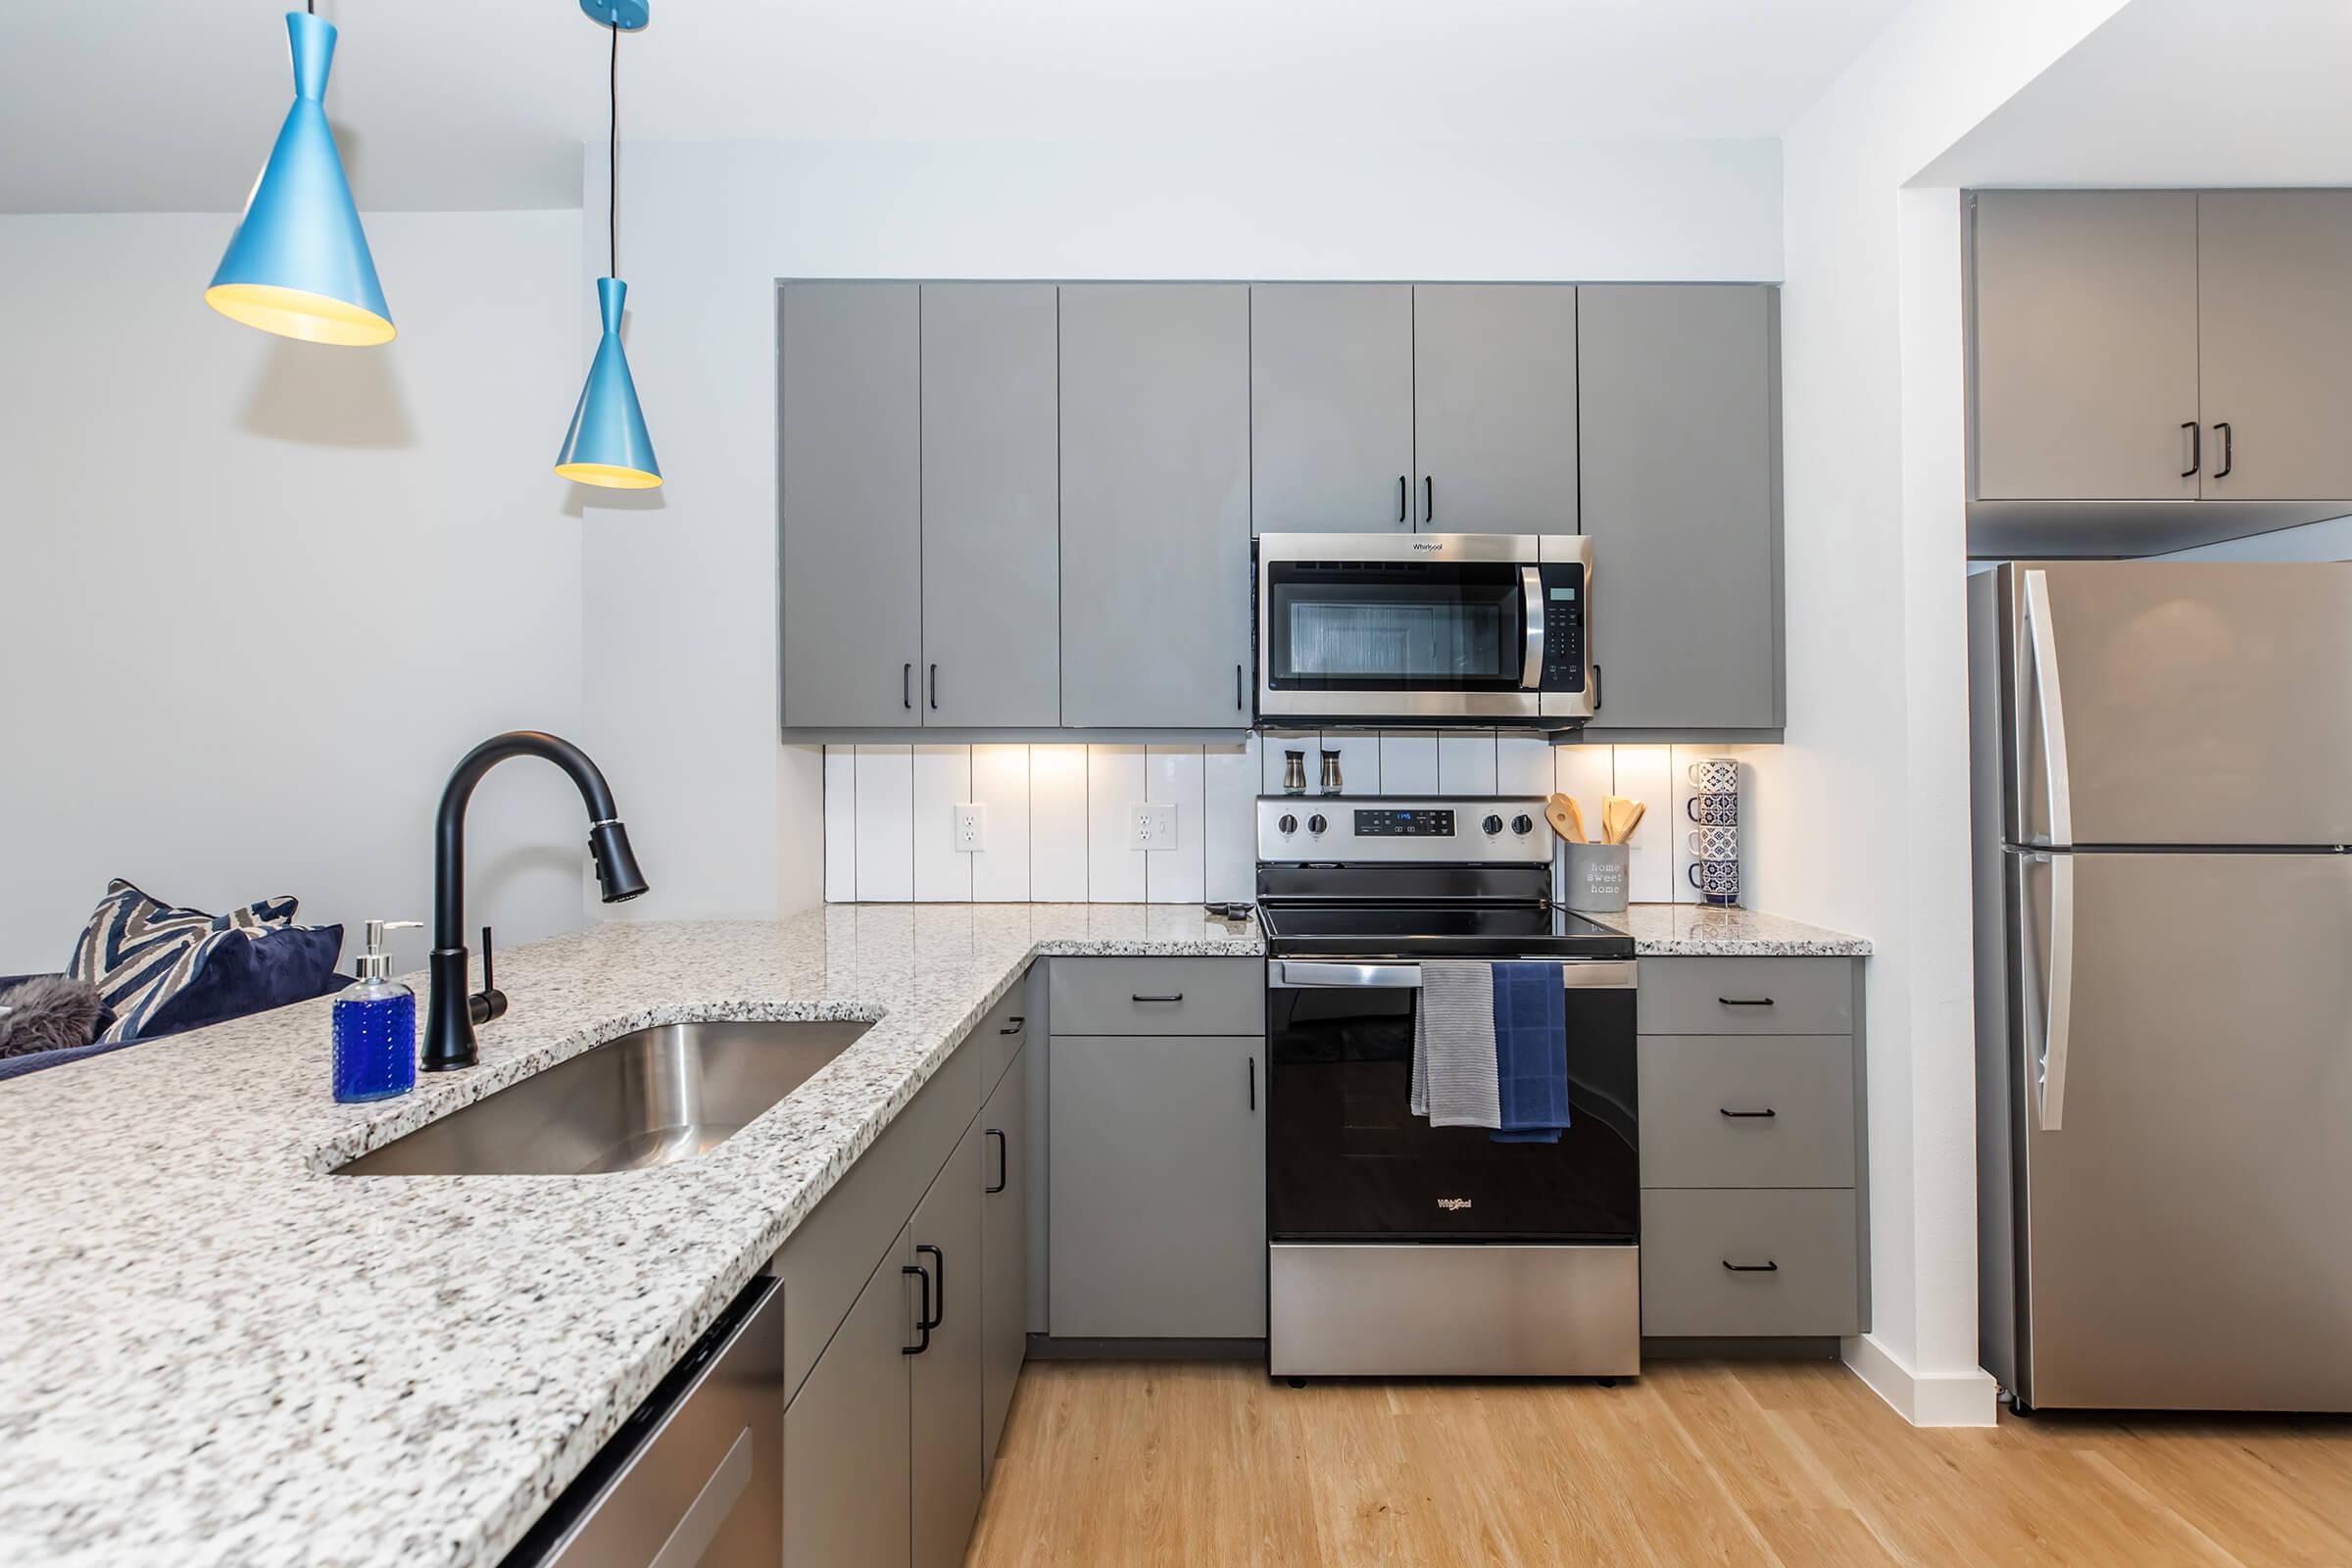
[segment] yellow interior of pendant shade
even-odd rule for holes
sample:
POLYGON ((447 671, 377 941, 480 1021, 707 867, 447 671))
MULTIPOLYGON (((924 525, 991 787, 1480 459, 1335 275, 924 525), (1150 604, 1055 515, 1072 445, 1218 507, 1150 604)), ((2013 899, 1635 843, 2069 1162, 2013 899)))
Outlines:
POLYGON ((234 283, 209 287, 204 298, 211 307, 233 319, 266 332, 309 342, 347 346, 372 346, 393 340, 397 330, 391 321, 362 307, 312 292, 268 284, 234 283))
POLYGON ((559 464, 555 469, 557 475, 565 479, 596 486, 625 489, 643 489, 660 487, 663 481, 661 475, 643 470, 595 463, 559 464))

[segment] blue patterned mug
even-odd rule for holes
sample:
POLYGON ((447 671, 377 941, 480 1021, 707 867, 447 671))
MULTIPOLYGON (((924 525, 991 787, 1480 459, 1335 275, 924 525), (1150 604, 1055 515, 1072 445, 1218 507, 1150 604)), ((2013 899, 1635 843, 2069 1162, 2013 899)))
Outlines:
POLYGON ((1737 904, 1740 891, 1740 866, 1737 860, 1702 859, 1690 862, 1687 868, 1687 875, 1692 887, 1699 892, 1703 901, 1709 905, 1728 906, 1737 904))
POLYGON ((1701 826, 1737 826, 1740 820, 1739 796, 1735 793, 1699 793, 1687 798, 1686 812, 1690 821, 1701 826))

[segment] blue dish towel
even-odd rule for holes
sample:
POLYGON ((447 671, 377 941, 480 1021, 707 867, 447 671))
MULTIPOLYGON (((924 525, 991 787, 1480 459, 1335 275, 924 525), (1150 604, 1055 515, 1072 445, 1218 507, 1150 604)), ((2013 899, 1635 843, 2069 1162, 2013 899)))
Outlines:
POLYGON ((1501 1129, 1490 1136, 1497 1143, 1558 1143, 1561 1131, 1570 1125, 1565 1031, 1564 975, 1559 963, 1517 962, 1494 965, 1494 1016, 1501 1129))

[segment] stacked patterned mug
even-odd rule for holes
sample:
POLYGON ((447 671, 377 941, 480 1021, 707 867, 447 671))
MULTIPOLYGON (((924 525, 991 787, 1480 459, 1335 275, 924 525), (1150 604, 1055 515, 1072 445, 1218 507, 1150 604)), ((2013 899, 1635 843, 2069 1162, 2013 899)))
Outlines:
POLYGON ((1740 897, 1739 795, 1740 763, 1732 758, 1713 758, 1690 763, 1686 773, 1693 792, 1687 800, 1686 811, 1690 823, 1686 839, 1690 858, 1687 870, 1688 881, 1703 902, 1718 906, 1736 906, 1740 897))

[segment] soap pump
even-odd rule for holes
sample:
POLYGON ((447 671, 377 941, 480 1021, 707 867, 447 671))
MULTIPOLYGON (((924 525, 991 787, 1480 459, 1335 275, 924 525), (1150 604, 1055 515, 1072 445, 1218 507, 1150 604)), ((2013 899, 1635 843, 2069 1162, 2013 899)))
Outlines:
POLYGON ((386 931, 420 927, 421 921, 368 921, 365 925, 365 951, 356 961, 357 983, 337 995, 332 1004, 333 1099, 351 1103, 385 1099, 410 1092, 415 1087, 416 1070, 416 996, 411 988, 392 979, 390 955, 383 949, 386 931))

